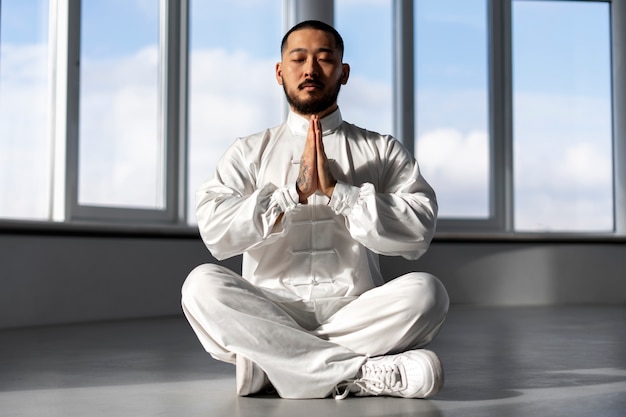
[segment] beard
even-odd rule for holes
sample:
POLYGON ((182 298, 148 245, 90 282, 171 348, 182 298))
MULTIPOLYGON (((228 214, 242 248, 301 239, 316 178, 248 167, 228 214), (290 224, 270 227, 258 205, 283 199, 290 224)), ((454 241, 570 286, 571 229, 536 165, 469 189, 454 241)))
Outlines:
MULTIPOLYGON (((294 95, 290 95, 283 78, 283 89, 288 103, 297 113, 305 115, 311 115, 320 113, 332 106, 337 100, 339 92, 341 88, 341 80, 338 80, 335 88, 327 92, 322 96, 318 98, 313 97, 308 100, 301 100, 294 95)), ((298 86, 298 89, 302 89, 305 85, 310 84, 320 85, 319 81, 307 80, 298 86)))

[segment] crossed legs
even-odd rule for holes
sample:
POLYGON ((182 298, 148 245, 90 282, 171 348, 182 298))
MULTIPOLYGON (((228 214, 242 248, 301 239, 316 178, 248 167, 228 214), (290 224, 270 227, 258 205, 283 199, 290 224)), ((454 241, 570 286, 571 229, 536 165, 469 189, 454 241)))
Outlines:
POLYGON ((245 357, 263 370, 280 396, 284 398, 323 398, 329 395, 337 384, 354 377, 369 357, 419 348, 429 343, 436 334, 448 310, 448 298, 442 284, 431 275, 418 273, 407 274, 343 303, 335 303, 330 307, 321 305, 299 309, 297 303, 281 303, 270 299, 264 291, 254 286, 237 274, 219 265, 205 264, 193 270, 185 282, 182 292, 183 311, 206 351, 219 360, 235 363, 238 355, 245 357))

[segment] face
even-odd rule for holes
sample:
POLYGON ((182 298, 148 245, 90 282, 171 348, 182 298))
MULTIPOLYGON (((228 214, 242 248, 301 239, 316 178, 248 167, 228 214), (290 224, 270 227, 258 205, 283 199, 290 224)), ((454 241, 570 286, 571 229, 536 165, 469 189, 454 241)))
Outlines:
POLYGON ((337 107, 336 101, 341 85, 346 84, 349 74, 349 66, 341 62, 340 52, 335 46, 334 36, 321 30, 309 29, 301 29, 290 34, 285 48, 282 54, 282 61, 276 65, 276 75, 278 83, 282 85, 291 108, 295 112, 305 116, 316 114, 321 117, 334 111, 337 107))

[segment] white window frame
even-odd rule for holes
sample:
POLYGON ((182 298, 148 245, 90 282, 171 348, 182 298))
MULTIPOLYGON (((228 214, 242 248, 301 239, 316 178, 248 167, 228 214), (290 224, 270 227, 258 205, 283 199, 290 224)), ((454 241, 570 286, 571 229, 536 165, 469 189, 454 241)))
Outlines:
MULTIPOLYGON (((489 141, 490 181, 489 194, 490 216, 486 219, 442 218, 438 219, 438 232, 482 234, 497 233, 522 234, 514 231, 513 176, 512 35, 512 2, 521 0, 487 0, 488 15, 489 79, 489 141)), ((420 149, 413 149, 414 123, 411 119, 414 107, 413 88, 408 89, 413 72, 413 0, 394 0, 395 51, 402 51, 396 54, 394 63, 396 77, 394 81, 395 109, 404 109, 404 113, 394 110, 395 124, 395 135, 400 138, 410 138, 404 143, 410 150, 418 153, 420 149)), ((565 1, 592 1, 610 4, 612 77, 612 115, 626 114, 626 5, 624 1, 606 0, 560 0, 565 1)), ((626 235, 626 119, 612 116, 613 130, 613 179, 614 235, 626 235)), ((592 232, 575 232, 576 235, 599 234, 592 232)), ((538 235, 549 235, 551 232, 539 232, 538 235)))
POLYGON ((489 172, 489 215, 486 219, 442 218, 438 219, 438 232, 513 232, 513 145, 512 122, 512 54, 511 31, 511 0, 487 0, 488 72, 488 86, 489 172))
POLYGON ((54 27, 54 33, 51 40, 56 63, 56 77, 54 81, 54 95, 53 138, 55 146, 52 181, 53 194, 52 215, 53 220, 69 222, 80 221, 99 222, 184 224, 185 220, 186 200, 186 169, 187 117, 188 15, 188 0, 160 0, 160 50, 161 60, 159 93, 159 133, 164 144, 163 166, 164 170, 164 206, 162 210, 156 209, 111 207, 80 204, 78 195, 79 171, 79 120, 81 0, 51 0, 51 17, 54 27))

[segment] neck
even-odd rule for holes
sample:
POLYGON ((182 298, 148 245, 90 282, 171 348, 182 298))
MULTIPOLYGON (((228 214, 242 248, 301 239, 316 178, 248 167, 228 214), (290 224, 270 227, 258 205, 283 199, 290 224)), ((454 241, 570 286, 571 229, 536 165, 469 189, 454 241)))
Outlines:
MULTIPOLYGON (((338 109, 338 105, 335 103, 326 109, 318 113, 317 114, 317 115, 320 119, 332 113, 336 110, 338 109)), ((307 119, 308 120, 310 120, 310 117, 314 114, 305 114, 297 112, 292 106, 291 110, 295 113, 307 119)))

